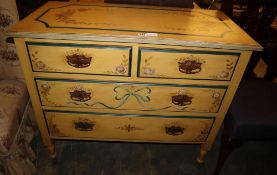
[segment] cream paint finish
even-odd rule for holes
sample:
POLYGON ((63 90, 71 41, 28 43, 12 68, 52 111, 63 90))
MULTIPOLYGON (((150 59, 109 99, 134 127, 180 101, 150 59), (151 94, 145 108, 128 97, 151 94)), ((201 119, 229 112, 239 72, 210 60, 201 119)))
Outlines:
POLYGON ((55 112, 45 112, 47 123, 49 127, 50 136, 63 137, 90 138, 92 139, 97 138, 107 139, 142 140, 146 140, 176 142, 204 142, 206 139, 213 122, 213 119, 205 119, 171 118, 158 118, 139 116, 141 117, 125 116, 119 116, 87 114, 55 112), (86 130, 82 130, 77 126, 83 122, 91 124, 90 128, 86 130), (166 131, 172 127, 178 127, 182 129, 175 135, 171 135, 170 131, 166 131))
POLYGON ((109 140, 172 143, 191 143, 202 144, 197 161, 203 164, 206 153, 211 149, 253 50, 262 50, 261 46, 254 41, 241 29, 221 12, 204 10, 194 10, 159 7, 143 6, 80 3, 76 5, 66 2, 49 2, 21 22, 10 29, 10 35, 16 37, 15 42, 30 95, 43 142, 48 148, 51 157, 55 157, 54 141, 58 139, 109 140), (79 59, 75 59, 74 65, 82 65, 77 68, 70 66, 66 57, 69 52, 78 55, 83 58, 92 57, 89 67, 81 67, 84 63, 79 59), (183 62, 190 60, 180 71, 179 62, 183 62), (179 21, 186 20, 186 26, 183 22, 173 24, 172 17, 179 21), (95 19, 87 17, 88 12, 95 13, 95 19), (124 26, 128 29, 137 31, 123 31, 117 29, 124 26), (182 97, 173 100, 172 96, 182 97), (154 22, 148 22, 151 17, 154 22), (99 29, 91 29, 92 26, 99 29))
POLYGON ((213 113, 217 112, 225 93, 226 89, 209 87, 201 87, 196 86, 192 87, 177 87, 165 85, 145 84, 137 84, 105 82, 99 82, 95 81, 89 82, 72 82, 58 81, 53 79, 51 80, 37 80, 37 86, 43 106, 66 107, 77 107, 103 109, 137 110, 144 110, 155 111, 161 115, 164 111, 187 112, 202 112, 213 113), (174 104, 173 101, 173 96, 179 96, 178 95, 191 97, 191 99, 185 102, 186 105, 179 104, 177 100, 174 104), (83 99, 73 98, 74 91, 77 96, 81 90, 82 91, 89 95, 83 99))
POLYGON ((28 49, 30 54, 30 57, 34 71, 49 72, 77 73, 92 74, 117 75, 128 76, 129 69, 130 55, 130 48, 126 47, 121 48, 110 46, 88 45, 81 45, 73 46, 69 44, 59 45, 55 46, 51 46, 51 42, 45 46, 39 44, 41 43, 33 43, 36 45, 28 45, 28 49), (68 58, 74 56, 79 55, 86 57, 84 58, 90 60, 88 65, 84 65, 87 67, 75 67, 78 65, 70 64, 68 58), (115 69, 119 67, 122 69, 115 69))
POLYGON ((42 38, 77 40, 89 40, 144 43, 193 46, 250 50, 262 50, 261 46, 252 39, 230 19, 221 12, 214 10, 190 9, 173 8, 169 7, 141 6, 112 4, 105 4, 82 2, 77 3, 71 2, 52 2, 50 1, 18 24, 10 29, 11 35, 19 37, 42 38), (149 32, 156 35, 148 35, 149 32))
POLYGON ((228 53, 221 53, 215 52, 207 53, 198 51, 182 50, 178 50, 176 51, 172 50, 156 51, 141 48, 141 53, 140 76, 145 77, 175 78, 201 79, 226 80, 230 80, 234 69, 236 65, 239 55, 228 55, 228 53), (186 64, 187 67, 190 67, 189 63, 194 61, 200 65, 200 66, 190 71, 186 70, 180 71, 179 64, 186 64), (152 73, 146 70, 152 69, 156 72, 152 73), (182 53, 175 53, 177 52, 184 52, 182 53))

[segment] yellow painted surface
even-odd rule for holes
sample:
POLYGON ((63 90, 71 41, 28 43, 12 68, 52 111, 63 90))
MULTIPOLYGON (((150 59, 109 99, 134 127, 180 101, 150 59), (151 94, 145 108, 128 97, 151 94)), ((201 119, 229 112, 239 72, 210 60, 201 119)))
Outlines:
POLYGON ((217 112, 223 98, 226 89, 224 89, 209 87, 177 87, 164 85, 146 84, 132 84, 130 85, 122 83, 102 82, 70 82, 41 80, 37 80, 37 84, 43 106, 49 106, 95 108, 129 110, 144 110, 155 111, 158 113, 162 113, 163 111, 184 112, 209 112, 213 113, 217 112), (81 92, 87 95, 85 96, 81 96, 81 92), (183 98, 184 100, 178 100, 178 98, 183 98))
POLYGON ((214 121, 211 119, 192 119, 188 118, 184 119, 178 118, 159 118, 147 117, 117 116, 105 115, 99 116, 95 114, 64 113, 60 112, 45 112, 48 125, 51 136, 64 137, 86 138, 95 139, 93 138, 112 139, 146 140, 176 142, 204 142, 214 121), (171 131, 175 128, 175 131, 171 131))
POLYGON ((52 2, 50 1, 8 31, 13 34, 33 36, 37 34, 46 38, 63 36, 64 38, 77 40, 83 36, 87 37, 96 36, 101 36, 103 40, 110 35, 109 41, 119 41, 124 38, 130 38, 131 42, 135 41, 152 42, 144 39, 157 40, 165 40, 171 43, 170 40, 175 41, 177 46, 178 41, 186 41, 188 45, 202 45, 209 48, 209 43, 214 47, 223 48, 223 46, 233 45, 235 47, 246 47, 260 50, 261 46, 248 36, 248 35, 226 16, 222 12, 214 10, 188 9, 147 6, 141 6, 113 4, 105 4, 82 2, 77 3, 73 2, 52 2))
POLYGON ((176 8, 124 5, 58 2, 49 2, 9 30, 11 36, 17 37, 15 41, 18 53, 44 144, 47 146, 53 158, 55 154, 53 141, 60 138, 67 139, 106 140, 176 143, 202 143, 198 162, 202 162, 206 154, 211 148, 217 135, 253 50, 262 50, 261 46, 254 41, 240 28, 221 12, 198 9, 191 10, 176 8), (68 63, 69 54, 78 55, 81 59, 68 63), (81 60, 86 57, 91 58, 90 66, 81 60), (167 134, 167 132, 177 132, 177 135, 167 134), (72 112, 50 112, 51 110, 72 112), (154 51, 145 52, 146 48, 154 51), (180 68, 180 63, 187 64, 180 68), (122 61, 130 57, 132 61, 128 60, 122 61), (85 66, 73 67, 80 64, 85 66), (89 47, 97 45, 101 47, 89 47), (117 48, 129 48, 126 50, 117 48))
POLYGON ((146 50, 142 49, 141 53, 140 76, 145 77, 175 78, 201 79, 226 80, 230 80, 236 65, 239 55, 228 55, 216 52, 206 53, 197 53, 197 51, 193 51, 196 53, 191 53, 185 50, 179 50, 179 52, 185 52, 183 53, 177 53, 173 51, 168 51, 164 50, 158 51, 146 50))
POLYGON ((115 75, 128 76, 129 69, 130 55, 130 48, 124 47, 120 48, 111 46, 87 45, 78 45, 73 47, 69 44, 58 45, 52 46, 50 42, 50 46, 40 45, 28 45, 30 57, 34 71, 58 72, 67 73, 77 73, 92 74, 115 75), (81 59, 87 61, 86 64, 82 64, 81 59), (70 58, 76 58, 75 62, 70 60, 70 58), (79 63, 81 67, 77 67, 79 63), (81 56, 83 58, 77 58, 81 56))

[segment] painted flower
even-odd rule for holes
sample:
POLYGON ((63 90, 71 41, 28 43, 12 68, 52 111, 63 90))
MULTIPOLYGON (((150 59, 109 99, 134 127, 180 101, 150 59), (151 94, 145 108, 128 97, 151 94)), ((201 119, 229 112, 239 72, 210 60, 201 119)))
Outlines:
POLYGON ((39 69, 43 69, 47 66, 41 61, 39 61, 35 63, 36 67, 39 69))
POLYGON ((229 71, 224 71, 220 73, 219 76, 221 78, 227 78, 229 75, 229 71))
POLYGON ((8 26, 13 23, 13 20, 12 19, 8 14, 0 13, 0 28, 4 28, 8 26))
POLYGON ((125 69, 123 65, 120 65, 116 67, 116 71, 120 73, 125 73, 126 70, 125 69))
POLYGON ((144 74, 148 75, 152 75, 155 74, 155 69, 151 68, 145 68, 144 70, 144 74))
POLYGON ((50 86, 46 84, 42 84, 41 87, 42 89, 46 91, 50 90, 50 86))
POLYGON ((214 94, 213 92, 212 98, 216 99, 220 97, 221 96, 220 93, 216 92, 214 94))
POLYGON ((18 57, 15 51, 16 50, 14 50, 10 48, 6 48, 2 50, 0 50, 0 56, 7 61, 14 61, 18 60, 18 57))
POLYGON ((1 92, 7 95, 20 95, 20 89, 16 88, 18 87, 10 86, 6 86, 2 88, 0 88, 0 92, 1 92))

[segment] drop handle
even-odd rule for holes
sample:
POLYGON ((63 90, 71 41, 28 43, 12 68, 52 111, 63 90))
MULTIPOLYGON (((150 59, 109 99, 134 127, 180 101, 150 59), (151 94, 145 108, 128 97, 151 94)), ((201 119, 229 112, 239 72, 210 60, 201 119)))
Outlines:
POLYGON ((178 62, 179 67, 179 71, 182 73, 187 74, 195 74, 201 72, 202 68, 201 65, 202 67, 202 63, 195 60, 184 60, 186 61, 182 61, 178 62))
POLYGON ((67 62, 70 66, 77 68, 84 68, 89 67, 91 63, 92 57, 85 56, 84 54, 78 54, 74 53, 76 54, 68 55, 66 56, 67 62))
POLYGON ((69 92, 70 96, 71 99, 75 101, 82 102, 83 102, 87 101, 91 99, 91 92, 87 92, 83 90, 74 90, 73 92, 69 92))
POLYGON ((166 134, 174 136, 180 135, 184 134, 185 128, 184 128, 180 126, 168 126, 170 127, 165 127, 165 130, 166 134))
POLYGON ((96 123, 89 121, 91 120, 85 119, 78 119, 80 120, 73 121, 74 127, 76 130, 83 131, 93 131, 95 124, 96 123))
POLYGON ((181 95, 176 95, 172 96, 172 102, 174 105, 183 106, 190 105, 192 102, 192 97, 189 96, 184 94, 179 94, 181 95))

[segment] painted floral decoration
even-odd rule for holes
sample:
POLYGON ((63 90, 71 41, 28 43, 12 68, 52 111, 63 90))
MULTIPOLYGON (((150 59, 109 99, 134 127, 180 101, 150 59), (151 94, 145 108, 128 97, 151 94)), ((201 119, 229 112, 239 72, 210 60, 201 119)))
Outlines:
POLYGON ((228 78, 234 67, 234 62, 231 60, 227 59, 226 62, 226 70, 225 70, 220 73, 219 72, 218 78, 220 79, 224 79, 228 78))
POLYGON ((126 55, 123 55, 123 58, 121 64, 116 67, 116 72, 120 73, 121 74, 122 74, 126 73, 128 67, 129 61, 129 60, 126 55))
POLYGON ((126 71, 123 65, 120 65, 116 67, 116 71, 120 73, 125 73, 126 71))
POLYGON ((9 149, 10 145, 9 140, 10 136, 8 135, 2 135, 4 136, 0 136, 0 143, 8 149, 9 149))
POLYGON ((38 51, 34 51, 31 55, 33 64, 34 64, 34 67, 40 70, 50 70, 55 71, 57 70, 46 66, 46 64, 44 62, 40 60, 38 54, 39 54, 38 51))
POLYGON ((153 68, 144 68, 144 74, 147 75, 154 75, 155 73, 155 69, 153 68))
POLYGON ((14 86, 6 85, 8 86, 0 87, 0 93, 2 93, 8 95, 14 95, 12 96, 16 95, 20 95, 21 93, 20 89, 14 86))
POLYGON ((213 100, 214 99, 217 99, 221 97, 221 94, 217 92, 214 92, 212 95, 213 100))
POLYGON ((229 71, 225 70, 226 71, 222 71, 219 75, 220 78, 227 78, 229 75, 229 71))
POLYGON ((145 75, 154 75, 155 73, 155 69, 151 67, 151 59, 153 58, 151 55, 150 57, 144 60, 144 66, 142 68, 144 76, 145 75))
POLYGON ((222 94, 220 92, 214 91, 212 92, 212 96, 211 96, 213 100, 211 108, 209 110, 210 112, 214 112, 216 109, 217 111, 217 109, 221 102, 222 96, 222 94))
POLYGON ((51 88, 48 84, 41 84, 41 90, 42 88, 41 93, 41 94, 45 96, 45 97, 50 94, 49 92, 51 88))
POLYGON ((39 61, 35 63, 35 66, 39 69, 45 69, 46 65, 41 61, 39 61))
POLYGON ((75 19, 73 19, 73 15, 76 13, 80 12, 81 13, 86 11, 90 11, 92 9, 88 8, 80 8, 76 9, 69 9, 60 13, 55 15, 57 21, 69 24, 83 24, 90 25, 93 23, 89 23, 85 21, 79 21, 75 19))
POLYGON ((0 28, 3 29, 13 23, 14 21, 8 14, 3 11, 0 11, 0 28))
POLYGON ((0 56, 3 60, 12 62, 13 61, 17 61, 18 59, 17 53, 14 51, 16 50, 6 47, 0 50, 0 56))

